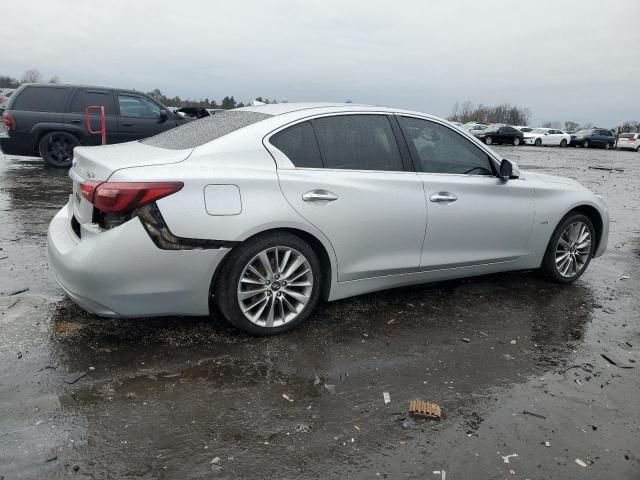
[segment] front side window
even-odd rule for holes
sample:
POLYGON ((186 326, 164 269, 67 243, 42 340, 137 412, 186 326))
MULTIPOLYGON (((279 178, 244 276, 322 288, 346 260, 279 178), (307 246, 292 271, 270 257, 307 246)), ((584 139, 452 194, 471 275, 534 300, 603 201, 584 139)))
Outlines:
POLYGON ((273 145, 285 154, 296 167, 305 168, 322 168, 322 162, 317 141, 311 124, 307 121, 288 128, 272 136, 269 141, 273 145))
POLYGON ((323 162, 325 168, 338 169, 389 171, 402 171, 403 167, 399 150, 389 119, 384 115, 344 115, 320 118, 312 120, 313 128, 317 138, 323 162))
POLYGON ((160 115, 160 107, 147 99, 141 97, 118 94, 118 100, 121 116, 143 118, 158 118, 160 115))
POLYGON ((413 154, 417 159, 416 169, 421 172, 432 173, 493 175, 490 159, 487 154, 478 147, 458 133, 440 124, 427 120, 409 117, 399 117, 406 138, 413 150, 413 154))

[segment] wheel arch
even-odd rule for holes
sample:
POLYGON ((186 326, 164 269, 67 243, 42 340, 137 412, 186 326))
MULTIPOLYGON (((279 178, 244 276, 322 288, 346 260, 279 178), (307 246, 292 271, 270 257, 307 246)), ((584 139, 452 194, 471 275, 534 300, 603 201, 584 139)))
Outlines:
POLYGON ((570 214, 575 213, 579 213, 583 214, 588 217, 591 221, 593 225, 596 230, 596 244, 593 252, 597 252, 600 246, 602 239, 604 228, 604 224, 602 216, 598 209, 591 205, 586 204, 582 204, 574 207, 563 216, 559 223, 570 214))
MULTIPOLYGON (((240 242, 233 248, 250 241, 258 237, 276 233, 288 233, 296 236, 310 245, 318 257, 322 271, 322 279, 320 297, 324 301, 328 300, 331 289, 334 283, 337 268, 333 251, 330 245, 328 246, 314 234, 299 228, 291 227, 277 227, 263 230, 253 234, 240 242)), ((223 268, 230 257, 232 249, 226 254, 224 258, 216 268, 211 281, 210 290, 210 299, 213 297, 214 287, 223 268)))

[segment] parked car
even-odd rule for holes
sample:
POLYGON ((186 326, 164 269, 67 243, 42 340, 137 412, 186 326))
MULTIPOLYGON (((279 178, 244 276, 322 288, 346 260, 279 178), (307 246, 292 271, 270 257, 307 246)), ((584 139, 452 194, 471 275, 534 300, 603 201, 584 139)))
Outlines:
POLYGON ((473 123, 469 124, 469 123, 461 126, 464 130, 468 131, 470 134, 474 135, 477 133, 479 133, 488 128, 488 126, 484 124, 477 123, 473 123))
POLYGON ((0 116, 1 116, 6 107, 6 105, 9 99, 13 93, 14 93, 15 89, 7 88, 3 88, 5 89, 0 89, 0 116))
POLYGON ((520 145, 524 142, 524 134, 516 129, 514 127, 500 124, 490 125, 485 129, 475 134, 476 137, 488 145, 495 144, 505 144, 503 143, 511 144, 515 146, 520 145))
POLYGON ((640 153, 640 133, 621 133, 618 139, 617 147, 620 149, 627 149, 634 150, 640 153))
MULTIPOLYGON (((101 136, 88 134, 84 110, 88 106, 104 106, 107 144, 120 143, 148 137, 191 120, 175 114, 151 97, 136 91, 99 87, 68 85, 46 85, 30 84, 20 87, 11 97, 3 116, 3 121, 8 133, 0 139, 0 147, 5 154, 31 156, 41 156, 47 164, 54 167, 67 168, 71 166, 73 148, 80 145, 97 145, 101 143, 101 136)), ((90 118, 91 128, 96 131, 100 128, 99 114, 92 114, 90 118)))
POLYGON ((387 288, 520 269, 542 269, 552 281, 567 284, 582 276, 592 257, 602 255, 607 245, 609 218, 603 200, 573 180, 520 170, 518 166, 445 120, 418 112, 348 104, 288 104, 240 108, 198 120, 141 141, 105 147, 76 147, 72 169, 73 195, 50 223, 47 240, 49 265, 60 286, 82 307, 103 317, 130 317, 176 315, 208 315, 216 304, 224 317, 235 326, 255 335, 277 334, 293 328, 310 315, 319 299, 335 300, 387 288))
POLYGON ((593 147, 602 147, 608 149, 613 148, 615 141, 615 136, 611 130, 598 128, 588 128, 579 130, 571 136, 570 145, 579 146, 586 148, 593 147))
POLYGON ((515 128, 525 134, 534 130, 534 128, 533 127, 523 126, 516 126, 513 128, 515 128))
POLYGON ((571 135, 559 130, 547 128, 537 128, 529 132, 524 134, 524 142, 529 145, 542 146, 558 146, 565 147, 571 142, 571 135))

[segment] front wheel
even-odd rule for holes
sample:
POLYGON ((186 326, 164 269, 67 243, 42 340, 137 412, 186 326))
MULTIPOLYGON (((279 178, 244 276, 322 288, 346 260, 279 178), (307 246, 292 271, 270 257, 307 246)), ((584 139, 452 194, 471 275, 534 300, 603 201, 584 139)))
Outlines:
POLYGON ((606 143, 605 145, 605 149, 607 150, 611 149, 612 145, 610 143, 606 143))
POLYGON ((287 233, 274 233, 255 238, 234 249, 225 263, 214 287, 215 300, 222 314, 234 326, 251 334, 261 336, 278 334, 291 330, 309 316, 319 299, 322 274, 318 257, 310 246, 298 237, 287 233))
POLYGON ((538 147, 542 145, 542 140, 539 138, 537 138, 534 143, 536 147, 537 146, 538 147))
POLYGON ((513 141, 513 145, 516 146, 520 145, 520 138, 518 137, 514 137, 513 141))
POLYGON ((39 152, 44 161, 49 165, 56 168, 70 168, 72 164, 73 154, 73 148, 80 144, 77 137, 67 132, 50 132, 42 137, 39 143, 39 152))
POLYGON ((587 216, 579 213, 570 213, 560 222, 551 238, 544 256, 541 268, 548 278, 557 283, 572 283, 582 275, 591 261, 595 248, 595 230, 591 221, 587 216))
POLYGON ((490 145, 494 142, 493 141, 492 137, 488 136, 485 139, 485 144, 490 145))
POLYGON ((560 147, 566 147, 568 143, 566 139, 562 139, 560 143, 560 147))
POLYGON ((583 148, 587 148, 591 145, 590 144, 589 140, 585 140, 582 144, 583 148))

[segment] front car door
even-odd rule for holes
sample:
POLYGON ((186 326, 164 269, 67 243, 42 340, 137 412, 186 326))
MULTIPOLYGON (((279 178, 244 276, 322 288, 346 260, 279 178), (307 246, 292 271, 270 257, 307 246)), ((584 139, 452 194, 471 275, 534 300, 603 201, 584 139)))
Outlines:
POLYGON ((118 116, 118 133, 121 142, 136 140, 152 136, 175 126, 172 115, 165 111, 161 106, 142 96, 128 93, 121 93, 117 93, 119 113, 118 116))
POLYGON ((417 170, 423 182, 427 201, 427 229, 421 256, 421 270, 439 270, 466 267, 471 270, 493 263, 512 262, 528 254, 528 244, 534 221, 533 189, 524 178, 503 181, 496 177, 496 166, 488 152, 458 132, 437 120, 400 115, 398 117, 417 170))
POLYGON ((266 139, 265 144, 277 161, 280 186, 285 196, 294 209, 328 238, 335 252, 338 265, 337 280, 342 282, 415 271, 419 266, 426 223, 426 209, 422 181, 415 172, 409 170, 406 144, 399 144, 400 132, 391 115, 374 113, 357 113, 317 117, 280 130, 266 139))
MULTIPOLYGON (((91 106, 104 107, 105 111, 106 140, 108 144, 119 142, 117 127, 117 121, 115 103, 113 96, 113 92, 109 89, 85 88, 77 88, 74 93, 67 113, 65 115, 65 123, 82 128, 85 138, 82 144, 89 145, 99 145, 103 142, 100 134, 89 134, 86 122, 85 112, 87 107, 91 106)), ((96 131, 100 131, 101 127, 101 115, 98 109, 92 109, 89 118, 91 130, 96 131)))

